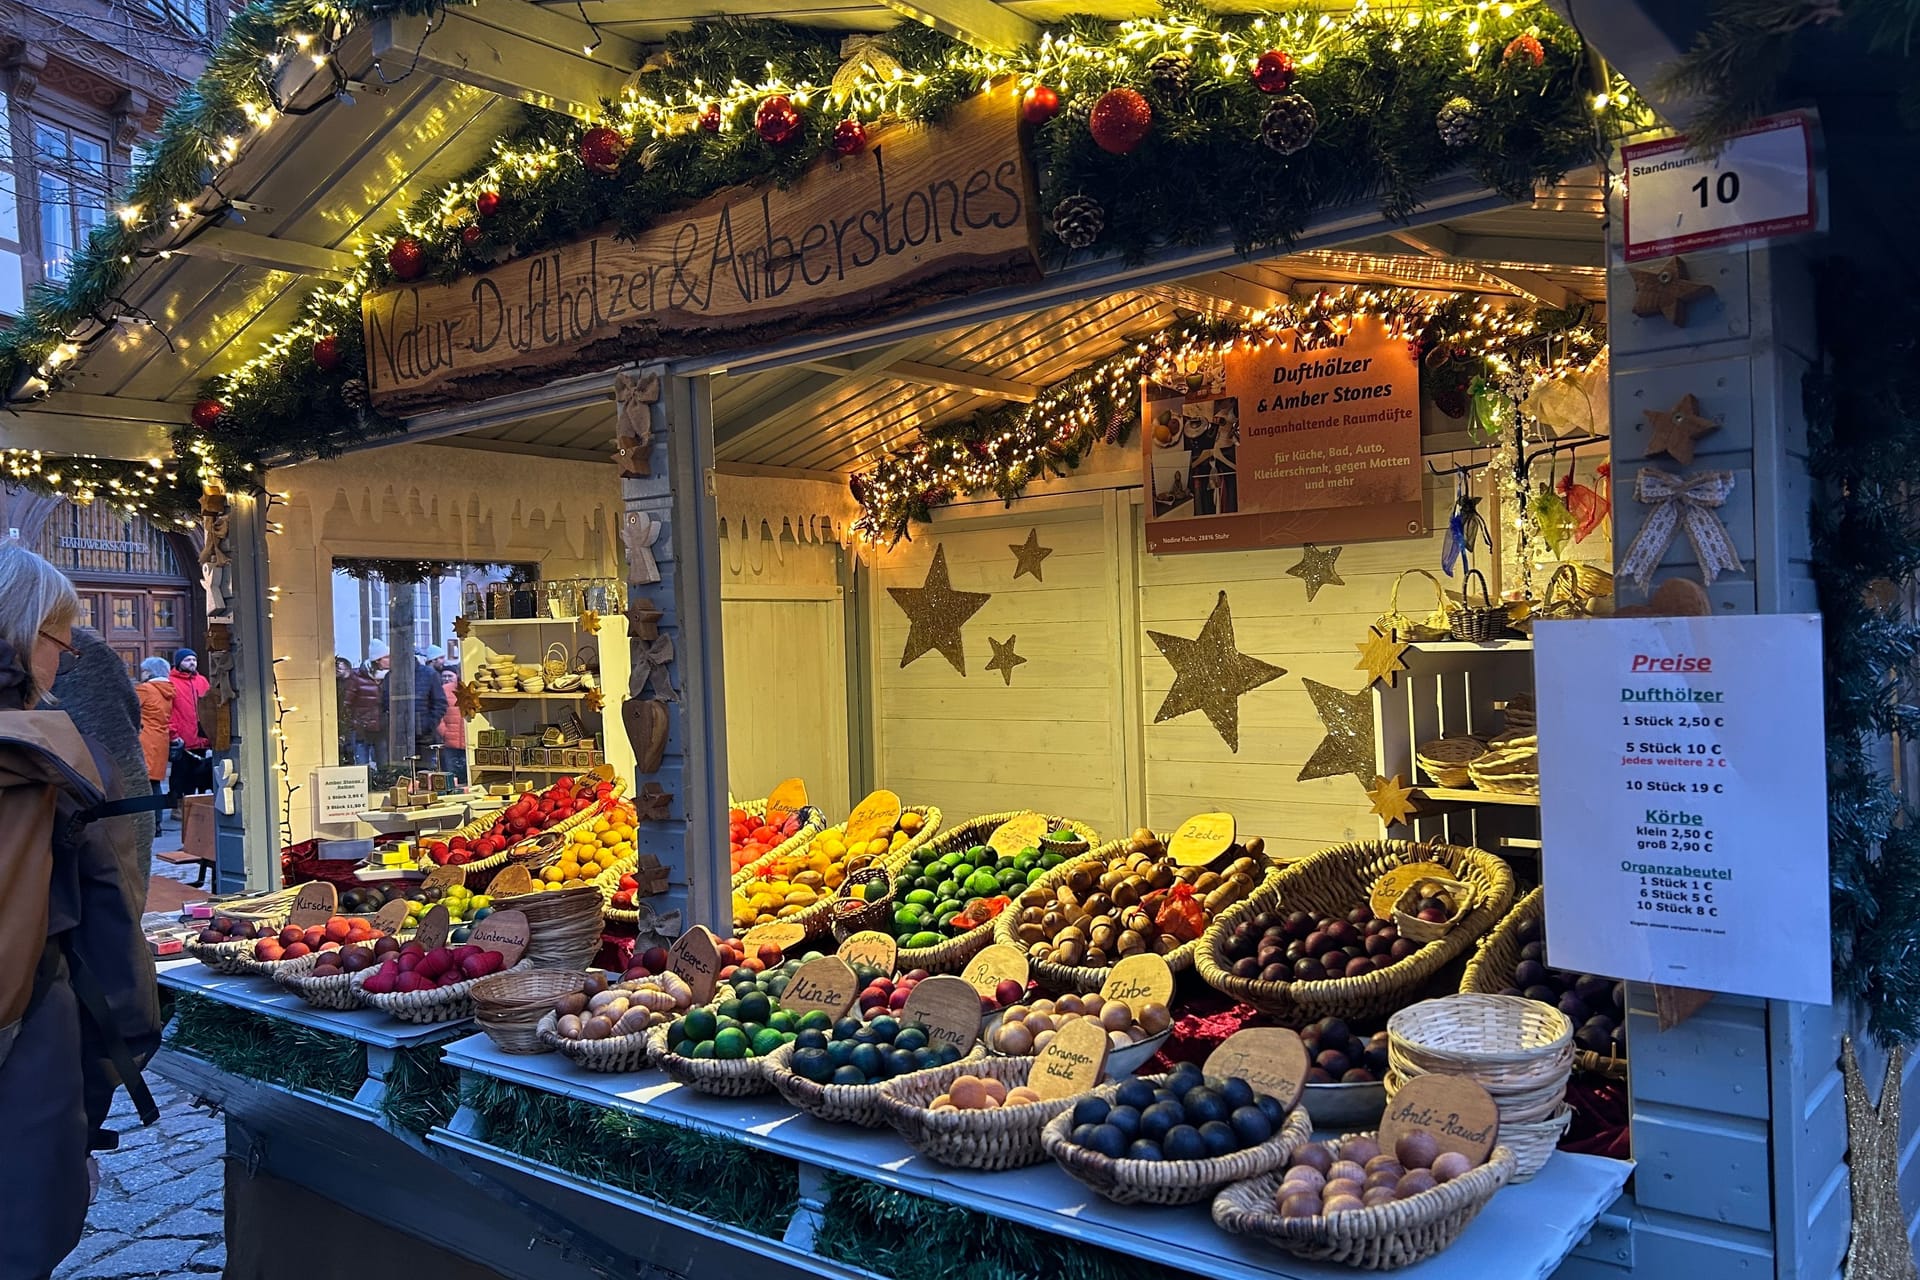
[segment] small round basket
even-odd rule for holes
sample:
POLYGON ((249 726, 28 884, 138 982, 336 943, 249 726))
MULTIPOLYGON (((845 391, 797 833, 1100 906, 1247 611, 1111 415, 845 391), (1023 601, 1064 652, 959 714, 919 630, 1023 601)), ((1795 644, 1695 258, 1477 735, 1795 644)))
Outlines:
MULTIPOLYGON (((994 941, 998 917, 928 948, 899 948, 895 967, 901 972, 924 968, 929 974, 960 973, 978 952, 994 941)), ((919 851, 922 856, 935 857, 957 848, 964 849, 984 842, 1004 823, 1027 812, 1023 810, 975 817, 947 830, 919 851)), ((1042 839, 1042 851, 1060 853, 1071 859, 1086 853, 1097 840, 1097 833, 1084 823, 1049 815, 1052 830, 1071 832, 1072 840, 1042 839)))
POLYGON ((1451 1245, 1493 1195, 1514 1176, 1515 1154, 1504 1144, 1494 1150, 1486 1163, 1457 1178, 1411 1198, 1331 1216, 1288 1218, 1280 1215, 1274 1199, 1283 1175, 1279 1170, 1227 1187, 1213 1199, 1212 1216, 1216 1225, 1227 1232, 1249 1236, 1304 1259, 1339 1263, 1363 1270, 1391 1270, 1428 1259, 1451 1245))
POLYGON ((1561 1108, 1573 1063, 1572 1022, 1556 1008, 1522 997, 1470 994, 1421 1001, 1395 1013, 1388 1019, 1389 1070, 1386 1082, 1389 1096, 1407 1079, 1430 1073, 1464 1076, 1482 1085, 1498 1104, 1502 1126, 1550 1120, 1561 1108))
POLYGON ((597 1040, 564 1038, 557 1034, 557 1015, 550 1010, 537 1022, 535 1033, 542 1050, 555 1050, 568 1060, 588 1071, 611 1074, 637 1072, 649 1066, 652 1034, 660 1028, 650 1027, 646 1030, 597 1040))
POLYGON ((545 969, 534 969, 522 972, 503 972, 478 980, 471 993, 476 1023, 504 1052, 531 1055, 550 1051, 537 1034, 538 1025, 560 998, 584 990, 586 974, 545 969))
POLYGON ((832 934, 839 942, 857 933, 870 930, 887 931, 892 922, 895 886, 885 867, 870 865, 848 875, 830 904, 829 921, 832 934), (860 887, 866 896, 854 899, 849 892, 860 887))
MULTIPOLYGON (((887 1081, 858 1085, 819 1084, 792 1072, 791 1063, 795 1045, 784 1045, 760 1061, 765 1075, 774 1090, 789 1104, 824 1121, 873 1128, 885 1127, 887 1121, 878 1096, 887 1081)), ((985 1057, 985 1050, 977 1044, 955 1066, 976 1062, 985 1057)), ((905 1079, 914 1072, 893 1079, 905 1079)))
MULTIPOLYGON (((1487 936, 1467 965, 1460 989, 1463 994, 1496 995, 1512 985, 1521 954, 1520 929, 1525 922, 1544 919, 1544 888, 1536 888, 1521 898, 1487 936)), ((1574 1059, 1576 1069, 1598 1073, 1615 1080, 1626 1079, 1627 1060, 1624 1056, 1603 1055, 1575 1047, 1574 1059)))
POLYGON ((674 1054, 668 1051, 668 1024, 649 1028, 646 1047, 652 1062, 671 1079, 698 1092, 724 1097, 743 1097, 772 1092, 773 1087, 764 1073, 761 1058, 727 1059, 695 1059, 674 1054))
POLYGON ((1493 603, 1485 576, 1478 570, 1468 570, 1463 579, 1461 604, 1448 604, 1447 614, 1452 634, 1456 640, 1477 643, 1492 642, 1506 630, 1510 615, 1505 605, 1493 603), (1483 598, 1479 605, 1472 604, 1467 595, 1467 586, 1476 579, 1483 598))
POLYGON ((985 1110, 929 1110, 929 1103, 946 1092, 953 1081, 965 1074, 994 1078, 1011 1088, 1025 1084, 1036 1059, 1029 1057, 965 1061, 897 1078, 880 1086, 879 1102, 887 1122, 917 1152, 939 1163, 955 1167, 986 1171, 1014 1169, 1045 1162, 1042 1134, 1048 1123, 1077 1100, 1071 1097, 985 1110))
MULTIPOLYGON (((442 987, 423 991, 383 993, 361 992, 365 1004, 401 1021, 421 1025, 427 1025, 470 1018, 474 1013, 472 990, 482 979, 474 979, 442 987)), ((503 972, 516 973, 532 970, 533 964, 523 959, 503 972)), ((376 970, 369 969, 355 977, 364 989, 365 978, 376 970)))
POLYGON ((1194 962, 1202 978, 1217 990, 1279 1017, 1309 1021, 1328 1016, 1361 1019, 1384 1016, 1408 1002, 1450 961, 1462 953, 1505 913, 1513 897, 1513 873, 1501 859, 1473 847, 1393 841, 1368 841, 1334 846, 1287 866, 1244 901, 1224 911, 1201 938, 1194 962), (1315 981, 1268 981, 1236 977, 1226 965, 1226 944, 1234 925, 1263 911, 1286 910, 1341 915, 1366 902, 1373 883, 1395 867, 1428 862, 1443 866, 1474 891, 1474 904, 1446 934, 1393 965, 1363 976, 1315 981))
MULTIPOLYGON (((1224 1156, 1193 1160, 1149 1161, 1113 1158, 1071 1142, 1072 1111, 1063 1111, 1049 1122, 1042 1134, 1043 1148, 1066 1172, 1108 1200, 1121 1204, 1186 1205, 1205 1200, 1227 1185, 1283 1169, 1294 1151, 1311 1139, 1312 1123, 1304 1106, 1294 1106, 1281 1128, 1263 1143, 1224 1156)), ((1106 1084, 1093 1093, 1110 1101, 1120 1086, 1106 1084)), ((1164 1084, 1168 1076, 1145 1077, 1156 1085, 1164 1084)))
POLYGON ((1450 788, 1466 788, 1472 783, 1468 763, 1486 752, 1487 746, 1481 739, 1468 735, 1452 735, 1420 744, 1415 751, 1415 762, 1435 786, 1450 788))
POLYGON ((292 991, 308 1004, 321 1009, 344 1011, 366 1007, 366 1001, 355 980, 359 972, 344 972, 333 976, 312 977, 311 973, 321 957, 320 952, 281 963, 271 975, 274 981, 292 991))

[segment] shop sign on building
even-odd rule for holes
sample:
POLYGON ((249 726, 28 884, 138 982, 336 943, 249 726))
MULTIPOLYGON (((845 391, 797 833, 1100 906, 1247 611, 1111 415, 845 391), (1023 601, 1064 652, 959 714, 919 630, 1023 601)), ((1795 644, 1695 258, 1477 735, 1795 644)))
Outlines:
POLYGON ((1629 262, 1668 257, 1679 253, 1808 233, 1821 229, 1821 216, 1814 148, 1814 119, 1809 112, 1790 112, 1761 119, 1730 138, 1722 149, 1710 154, 1694 151, 1684 135, 1635 144, 1621 148, 1627 190, 1623 203, 1624 257, 1629 262))
POLYGON ((632 359, 751 347, 807 330, 864 324, 949 297, 1039 279, 1034 184, 1019 133, 1016 93, 1002 87, 963 103, 938 125, 901 124, 873 131, 869 147, 857 156, 825 158, 788 189, 766 186, 725 191, 663 220, 633 240, 620 240, 610 231, 449 282, 422 282, 371 292, 362 302, 371 397, 384 410, 481 397, 632 359))
POLYGON ((1535 629, 1544 878, 1550 959, 1556 968, 1685 988, 1822 1004, 1831 1001, 1821 625, 1817 614, 1538 622, 1535 629))
POLYGON ((1150 504, 1146 523, 1147 549, 1155 553, 1244 549, 1340 540, 1408 537, 1422 530, 1418 365, 1406 338, 1370 316, 1333 341, 1298 347, 1290 334, 1271 344, 1234 347, 1217 366, 1194 371, 1183 388, 1149 384, 1143 392, 1142 445, 1150 504))

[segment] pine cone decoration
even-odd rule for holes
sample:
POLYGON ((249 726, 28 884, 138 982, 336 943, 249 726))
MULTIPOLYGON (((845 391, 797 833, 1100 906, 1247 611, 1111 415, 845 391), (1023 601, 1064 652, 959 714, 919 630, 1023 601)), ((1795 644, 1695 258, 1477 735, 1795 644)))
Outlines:
POLYGON ((1463 96, 1455 96, 1445 103, 1436 116, 1436 126, 1443 144, 1451 148, 1463 147, 1477 138, 1481 122, 1480 110, 1472 101, 1463 96))
POLYGON ((1097 202, 1083 195, 1074 195, 1065 198, 1056 205, 1051 216, 1051 223, 1055 236, 1071 249, 1083 249, 1092 245, 1104 230, 1105 212, 1097 202))
POLYGON ((363 379, 353 378, 344 382, 339 390, 343 401, 349 408, 360 410, 365 409, 369 403, 369 393, 367 385, 363 379))
POLYGON ((1283 155, 1292 155, 1302 150, 1312 141, 1317 129, 1317 115, 1309 100, 1299 94, 1285 94, 1276 98, 1263 119, 1260 132, 1262 142, 1271 149, 1283 155))
POLYGON ((1167 98, 1180 98, 1185 96, 1191 84, 1192 68, 1192 57, 1183 51, 1168 51, 1157 56, 1148 63, 1147 70, 1152 86, 1167 98))

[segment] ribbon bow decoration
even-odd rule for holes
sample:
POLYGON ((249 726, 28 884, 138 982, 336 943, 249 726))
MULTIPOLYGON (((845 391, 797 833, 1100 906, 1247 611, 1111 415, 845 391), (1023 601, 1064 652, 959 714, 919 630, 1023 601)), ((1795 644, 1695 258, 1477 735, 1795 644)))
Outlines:
POLYGON ((1683 525, 1707 584, 1711 586, 1720 571, 1738 572, 1744 569, 1728 532, 1716 512, 1732 493, 1735 476, 1729 471, 1709 471, 1683 477, 1652 467, 1643 468, 1635 477, 1635 500, 1653 506, 1621 565, 1622 575, 1644 589, 1671 544, 1677 528, 1683 525))
POLYGON ((868 78, 883 83, 898 77, 904 70, 884 36, 854 35, 844 38, 840 50, 842 63, 832 78, 830 86, 833 93, 843 97, 850 96, 863 80, 868 78))
POLYGON ((632 696, 640 696, 650 686, 654 698, 662 703, 678 702, 678 696, 672 685, 668 667, 675 659, 675 650, 671 636, 657 633, 651 641, 644 641, 636 638, 631 641, 633 660, 629 691, 632 696))

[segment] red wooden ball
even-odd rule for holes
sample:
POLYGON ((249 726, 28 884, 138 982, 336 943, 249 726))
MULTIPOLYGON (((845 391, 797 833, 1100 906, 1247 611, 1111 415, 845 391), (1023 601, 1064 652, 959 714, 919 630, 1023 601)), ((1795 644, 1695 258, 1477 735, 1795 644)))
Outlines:
POLYGON ((387 256, 388 265, 397 278, 404 281, 414 280, 424 274, 427 264, 426 253, 418 240, 410 236, 403 236, 395 241, 389 249, 387 256))
POLYGON ((720 132, 722 125, 722 114, 718 103, 708 105, 701 113, 698 120, 699 128, 706 132, 713 133, 720 132))
POLYGON ((584 165, 592 172, 603 174, 613 173, 628 145, 618 131, 608 126, 595 126, 582 134, 578 144, 578 153, 584 165))
POLYGON ((484 219, 494 216, 499 210, 502 202, 499 193, 489 190, 481 192, 476 198, 475 209, 477 217, 484 219))
POLYGON ((221 402, 211 399, 204 399, 195 403, 190 414, 192 424, 203 431, 212 429, 225 412, 225 407, 221 402))
POLYGON ((1150 131, 1152 122, 1151 108, 1144 96, 1131 88, 1118 88, 1102 94, 1093 105, 1089 118, 1089 127, 1096 145, 1111 154, 1124 155, 1135 149, 1150 131))
POLYGON ((1021 99, 1021 117, 1024 123, 1034 126, 1044 124, 1059 112, 1060 100, 1057 91, 1044 84, 1036 84, 1026 90, 1021 99))
POLYGON ((475 249, 481 242, 484 234, 479 226, 475 224, 469 224, 462 228, 461 237, 463 244, 469 249, 475 249))
POLYGON ((331 371, 337 368, 342 358, 339 341, 336 335, 328 334, 315 339, 312 354, 313 363, 322 371, 331 371))
POLYGON ((1287 92, 1292 86, 1297 70, 1295 60, 1286 52, 1279 50, 1270 50, 1258 56, 1251 68, 1251 77, 1256 87, 1263 93, 1276 94, 1287 92))
POLYGON ((762 140, 772 145, 782 145, 796 138, 803 131, 800 111, 786 94, 775 94, 764 100, 756 110, 754 121, 756 131, 762 140))
POLYGON ((846 156, 857 154, 865 149, 868 143, 867 128, 860 120, 849 118, 836 124, 831 137, 831 148, 837 155, 846 156))

